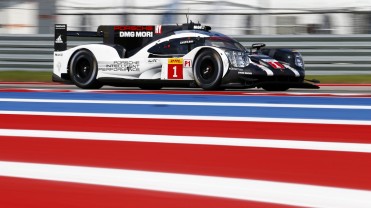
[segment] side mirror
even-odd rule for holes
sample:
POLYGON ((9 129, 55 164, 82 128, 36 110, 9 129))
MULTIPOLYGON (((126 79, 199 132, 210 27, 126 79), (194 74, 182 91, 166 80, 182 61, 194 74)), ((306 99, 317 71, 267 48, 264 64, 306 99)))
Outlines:
POLYGON ((264 47, 267 45, 263 43, 255 43, 253 44, 252 45, 252 49, 256 49, 257 51, 261 49, 260 48, 264 47))

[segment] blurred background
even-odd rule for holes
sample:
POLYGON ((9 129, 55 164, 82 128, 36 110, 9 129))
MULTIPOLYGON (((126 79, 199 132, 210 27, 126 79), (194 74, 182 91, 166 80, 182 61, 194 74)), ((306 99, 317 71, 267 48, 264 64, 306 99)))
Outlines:
POLYGON ((58 23, 67 23, 70 29, 77 30, 96 30, 97 26, 104 24, 170 24, 186 22, 185 14, 189 12, 191 21, 209 25, 215 30, 231 35, 288 34, 371 34, 371 0, 282 0, 278 1, 270 0, 227 0, 223 1, 203 0, 148 0, 144 1, 122 0, 15 0, 0 0, 0 34, 36 34, 53 33, 53 24, 58 23))
MULTIPOLYGON (((134 25, 181 24, 187 22, 186 13, 191 21, 211 26, 213 30, 231 36, 248 48, 255 42, 265 42, 269 48, 288 48, 297 49, 302 53, 306 66, 306 75, 318 77, 322 82, 337 83, 352 82, 371 83, 371 0, 238 0, 149 0, 143 1, 123 0, 0 0, 0 81, 23 80, 50 81, 50 73, 53 67, 54 23, 68 24, 68 30, 95 31, 99 25, 134 25), (12 73, 16 71, 21 73, 12 73)), ((68 47, 102 41, 86 38, 76 38, 72 37, 68 39, 68 47)))

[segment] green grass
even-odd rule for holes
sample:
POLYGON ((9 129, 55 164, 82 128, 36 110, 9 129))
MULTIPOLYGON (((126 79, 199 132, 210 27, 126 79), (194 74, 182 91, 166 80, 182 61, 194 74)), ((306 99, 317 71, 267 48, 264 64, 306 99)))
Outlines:
MULTIPOLYGON (((44 72, 24 71, 0 71, 0 81, 3 82, 51 82, 52 72, 44 72)), ((308 75, 305 79, 315 79, 320 80, 321 83, 332 83, 336 84, 341 83, 347 83, 364 84, 366 83, 371 84, 371 75, 308 75)))
POLYGON ((371 84, 371 75, 309 75, 305 77, 307 78, 305 79, 316 79, 320 81, 320 83, 324 84, 328 83, 333 84, 371 84))
POLYGON ((52 80, 52 73, 50 72, 43 72, 25 71, 0 71, 0 81, 3 82, 51 82, 52 80))

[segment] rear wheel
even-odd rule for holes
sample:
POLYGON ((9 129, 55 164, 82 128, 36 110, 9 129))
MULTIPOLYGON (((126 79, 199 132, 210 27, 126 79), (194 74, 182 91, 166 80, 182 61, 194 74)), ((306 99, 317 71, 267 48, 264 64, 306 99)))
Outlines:
POLYGON ((76 52, 72 58, 69 71, 71 79, 75 85, 81 88, 88 89, 98 89, 102 87, 103 86, 96 78, 98 71, 98 67, 97 62, 94 56, 90 51, 86 50, 81 50, 76 52))
POLYGON ((196 83, 202 88, 206 90, 214 90, 219 89, 219 87, 221 83, 223 70, 223 66, 221 58, 219 54, 214 50, 210 49, 206 49, 201 52, 197 57, 194 64, 193 68, 193 72, 196 83))

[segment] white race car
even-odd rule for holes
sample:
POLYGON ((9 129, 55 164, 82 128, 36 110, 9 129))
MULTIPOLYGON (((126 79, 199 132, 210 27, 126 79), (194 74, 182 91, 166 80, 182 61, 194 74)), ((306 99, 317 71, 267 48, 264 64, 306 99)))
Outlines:
POLYGON ((152 25, 140 26, 136 25, 114 26, 100 26, 96 32, 67 31, 67 24, 55 24, 55 32, 53 81, 64 82, 71 82, 80 88, 97 89, 104 85, 119 86, 136 86, 146 89, 159 89, 165 86, 200 87, 206 90, 211 90, 227 88, 243 88, 260 87, 264 89, 282 91, 291 88, 320 88, 317 86, 304 80, 305 73, 303 60, 299 52, 288 49, 266 49, 264 44, 253 44, 252 49, 248 50, 235 40, 225 35, 216 32, 212 32, 210 27, 192 23, 181 25, 152 25), (87 44, 67 49, 67 36, 100 37, 104 40, 101 44, 87 44))

